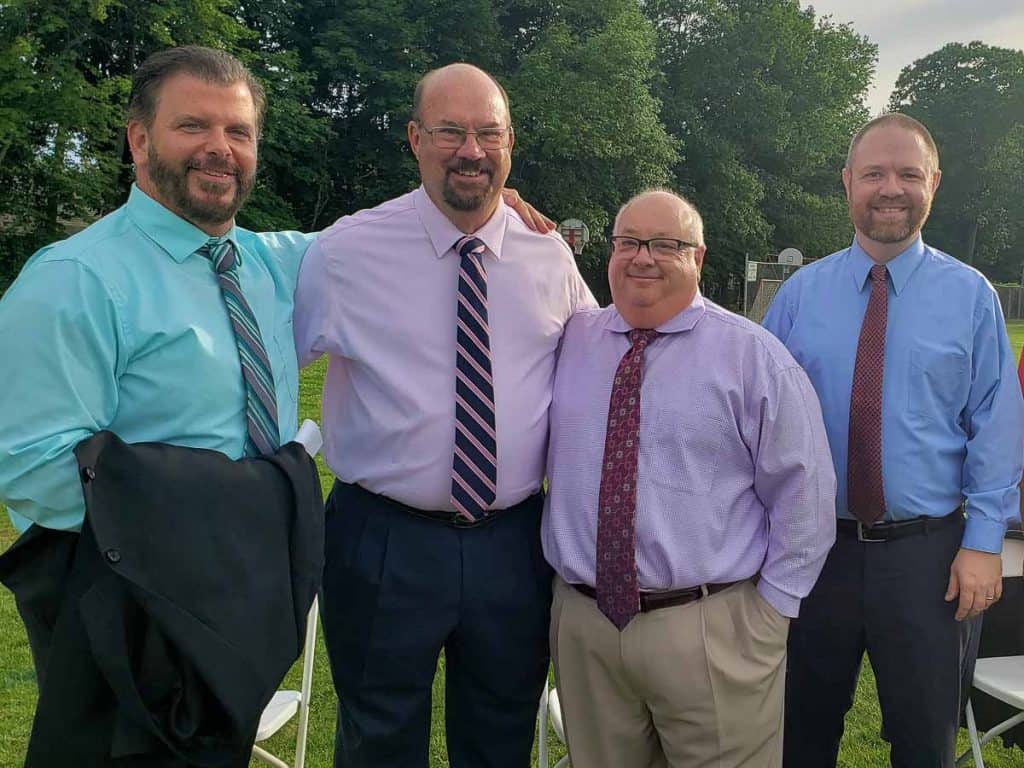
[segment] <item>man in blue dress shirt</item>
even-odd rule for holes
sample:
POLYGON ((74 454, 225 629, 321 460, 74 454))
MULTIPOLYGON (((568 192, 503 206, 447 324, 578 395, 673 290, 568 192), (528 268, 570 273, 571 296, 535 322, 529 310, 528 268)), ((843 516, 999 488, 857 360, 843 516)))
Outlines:
POLYGON ((804 268, 783 285, 765 318, 765 326, 780 338, 807 371, 821 402, 837 477, 838 540, 790 632, 784 765, 789 768, 834 766, 865 649, 876 676, 885 737, 891 744, 892 766, 953 766, 963 672, 972 665, 978 616, 1001 597, 1001 544, 1007 523, 1017 513, 1024 405, 997 295, 979 272, 923 243, 920 235, 940 179, 937 149, 925 126, 906 116, 889 113, 870 122, 854 136, 842 176, 856 233, 852 246, 804 268))

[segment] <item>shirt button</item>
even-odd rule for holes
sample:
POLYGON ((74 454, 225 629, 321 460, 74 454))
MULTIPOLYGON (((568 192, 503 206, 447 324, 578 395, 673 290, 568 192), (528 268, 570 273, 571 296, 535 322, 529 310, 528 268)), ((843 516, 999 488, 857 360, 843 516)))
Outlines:
POLYGON ((121 555, 118 549, 112 548, 105 551, 105 557, 111 564, 115 564, 119 563, 121 559, 121 555))
POLYGON ((93 468, 89 467, 86 467, 81 470, 81 474, 83 482, 89 482, 95 478, 96 474, 93 468))

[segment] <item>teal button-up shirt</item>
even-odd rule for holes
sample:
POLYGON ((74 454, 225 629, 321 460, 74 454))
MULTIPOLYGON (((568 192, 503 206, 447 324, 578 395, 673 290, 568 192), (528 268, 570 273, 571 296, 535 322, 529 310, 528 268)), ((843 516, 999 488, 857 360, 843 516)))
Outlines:
MULTIPOLYGON (((111 430, 127 442, 153 441, 217 450, 232 458, 242 457, 246 435, 245 394, 235 339, 210 261, 195 252, 209 237, 133 186, 128 203, 78 234, 36 252, 0 302, 0 359, 6 374, 0 389, 0 500, 7 504, 14 526, 23 531, 33 522, 49 528, 75 530, 83 524, 84 506, 73 450, 77 443, 102 430, 111 430)), ((300 262, 311 237, 293 232, 258 234, 234 227, 226 236, 237 245, 241 286, 255 314, 274 374, 281 442, 292 439, 297 421, 297 370, 292 327, 293 295, 300 262)))

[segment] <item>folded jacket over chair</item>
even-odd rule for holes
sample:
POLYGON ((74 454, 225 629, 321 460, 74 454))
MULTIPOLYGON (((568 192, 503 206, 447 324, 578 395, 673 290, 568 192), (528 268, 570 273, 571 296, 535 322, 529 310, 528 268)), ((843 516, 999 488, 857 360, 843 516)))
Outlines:
POLYGON ((29 633, 40 681, 40 696, 26 760, 27 768, 114 766, 247 766, 261 711, 302 649, 306 614, 319 587, 323 564, 323 507, 316 467, 300 445, 291 442, 269 457, 233 461, 218 452, 156 444, 126 444, 104 431, 76 447, 87 513, 81 537, 33 527, 0 559, 0 580, 12 589, 29 633))

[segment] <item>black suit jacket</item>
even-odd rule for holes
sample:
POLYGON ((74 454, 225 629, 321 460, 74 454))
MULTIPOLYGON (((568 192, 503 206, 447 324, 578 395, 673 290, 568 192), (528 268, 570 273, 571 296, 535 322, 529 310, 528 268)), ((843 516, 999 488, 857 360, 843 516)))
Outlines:
POLYGON ((300 445, 290 442, 273 456, 234 462, 217 452, 158 444, 127 445, 110 433, 100 433, 76 447, 87 511, 81 537, 33 528, 0 560, 0 580, 12 587, 29 631, 40 680, 40 697, 27 756, 27 768, 79 766, 246 766, 261 711, 300 652, 304 638, 305 616, 319 587, 323 564, 323 508, 316 468, 300 445))

